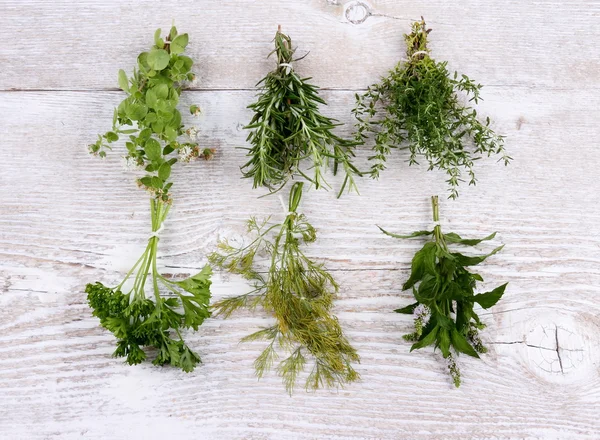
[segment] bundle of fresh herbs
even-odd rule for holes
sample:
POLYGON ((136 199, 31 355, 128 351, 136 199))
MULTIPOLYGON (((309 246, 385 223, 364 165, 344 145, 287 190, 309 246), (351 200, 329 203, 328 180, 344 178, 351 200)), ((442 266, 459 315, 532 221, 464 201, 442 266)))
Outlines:
MULTIPOLYGON (((192 59, 182 54, 188 43, 188 34, 179 34, 173 26, 164 40, 159 29, 155 32, 154 45, 149 52, 140 53, 132 77, 128 78, 123 70, 119 71, 119 85, 128 95, 114 111, 112 131, 99 136, 97 142, 89 146, 90 152, 101 157, 106 157, 106 150, 123 135, 127 136, 125 144, 128 152, 124 159, 126 167, 145 171, 145 175, 137 180, 138 185, 150 193, 151 234, 144 252, 117 287, 108 287, 99 282, 86 285, 89 304, 102 326, 113 333, 117 340, 117 348, 113 356, 125 357, 128 364, 139 364, 148 356, 142 347, 156 348, 155 365, 171 364, 189 372, 200 362, 199 356, 186 345, 181 334, 182 329, 192 328, 196 330, 209 315, 210 284, 211 268, 206 265, 197 275, 178 281, 161 275, 157 269, 157 253, 159 235, 172 203, 170 190, 173 183, 170 179, 172 166, 177 162, 176 154, 182 161, 189 161, 200 156, 206 157, 212 154, 211 149, 202 150, 193 139, 180 140, 184 132, 181 114, 177 109, 183 81, 192 79, 192 59), (161 288, 169 294, 164 297, 161 288)), ((192 106, 191 113, 197 112, 197 106, 192 106)))
POLYGON ((485 293, 474 294, 477 281, 484 281, 480 275, 469 271, 468 267, 477 265, 501 250, 503 246, 498 247, 488 254, 480 256, 467 256, 449 249, 448 244, 456 244, 474 246, 484 241, 494 239, 496 232, 482 239, 465 239, 454 233, 442 233, 439 223, 438 199, 436 195, 432 200, 434 226, 433 230, 418 231, 405 236, 390 233, 380 228, 387 235, 402 239, 425 236, 433 236, 433 241, 428 242, 415 255, 412 261, 411 275, 403 286, 403 290, 412 289, 416 302, 395 311, 399 313, 413 314, 415 331, 403 337, 409 341, 414 341, 410 351, 434 344, 440 350, 447 363, 449 371, 457 388, 460 384, 460 372, 454 356, 462 353, 479 358, 478 353, 485 353, 487 350, 482 343, 478 332, 485 327, 474 310, 474 304, 478 303, 482 308, 487 309, 495 305, 504 294, 507 283, 485 293))
POLYGON ((255 113, 252 120, 245 128, 250 130, 247 140, 251 143, 248 153, 249 160, 243 167, 244 177, 253 179, 254 188, 265 186, 274 191, 282 187, 295 174, 299 174, 319 188, 329 186, 324 177, 324 169, 333 161, 333 174, 341 165, 346 175, 338 195, 347 187, 348 191, 356 190, 355 177, 361 174, 352 163, 354 143, 336 136, 332 131, 338 125, 336 121, 321 114, 318 107, 326 102, 318 95, 318 88, 308 82, 311 78, 300 78, 291 64, 300 59, 293 59, 295 52, 290 37, 278 30, 275 36, 275 48, 268 56, 275 55, 277 67, 258 83, 260 90, 257 101, 248 107, 255 113), (310 163, 307 169, 301 169, 300 165, 306 158, 310 163))
POLYGON ((338 290, 338 285, 322 264, 317 264, 305 255, 301 246, 316 241, 316 231, 308 222, 304 215, 297 212, 302 194, 303 182, 296 182, 291 189, 289 199, 289 211, 282 223, 269 224, 269 219, 259 222, 253 218, 248 223, 248 230, 256 236, 248 245, 234 246, 228 241, 220 241, 218 251, 210 255, 209 260, 215 265, 230 272, 242 275, 253 283, 253 290, 245 294, 220 301, 213 306, 217 314, 228 316, 236 310, 243 307, 253 309, 260 306, 274 315, 276 324, 245 337, 243 341, 265 340, 270 342, 255 362, 257 377, 262 377, 278 359, 282 350, 290 355, 277 363, 277 371, 282 377, 287 390, 291 394, 298 376, 310 358, 313 362, 312 370, 306 381, 306 389, 316 389, 323 386, 342 385, 357 380, 359 376, 350 363, 358 361, 359 357, 344 335, 336 317, 331 314, 333 300, 338 290), (265 253, 268 261, 266 271, 260 268, 260 253, 265 253))
POLYGON ((386 159, 392 148, 408 149, 410 153, 409 164, 417 164, 418 156, 423 156, 429 165, 429 170, 439 169, 447 172, 451 198, 456 198, 463 170, 469 174, 469 184, 475 184, 476 180, 473 168, 474 161, 485 155, 499 154, 506 165, 512 159, 505 153, 503 137, 495 133, 490 127, 490 119, 486 117, 485 124, 478 120, 476 110, 461 101, 458 96, 462 91, 470 100, 479 103, 481 86, 470 79, 465 75, 451 74, 447 68, 447 62, 437 62, 431 58, 427 42, 429 32, 423 19, 412 24, 412 32, 405 36, 407 47, 407 60, 400 62, 380 83, 372 85, 363 95, 356 94, 356 107, 352 110, 357 120, 356 142, 364 143, 370 136, 374 136, 374 155, 370 158, 374 163, 371 168, 371 176, 377 178, 385 166, 386 159))

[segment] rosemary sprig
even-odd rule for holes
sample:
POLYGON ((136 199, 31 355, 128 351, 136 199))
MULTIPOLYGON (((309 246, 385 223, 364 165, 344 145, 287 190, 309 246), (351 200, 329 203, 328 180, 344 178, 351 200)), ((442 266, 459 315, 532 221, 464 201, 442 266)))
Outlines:
POLYGON ((486 310, 495 305, 503 295, 508 282, 486 293, 475 294, 476 281, 484 281, 480 275, 469 271, 468 267, 477 265, 501 250, 504 246, 497 247, 488 254, 480 256, 467 256, 449 249, 448 244, 457 244, 472 246, 494 238, 496 233, 481 239, 464 239, 456 233, 443 233, 439 224, 438 197, 432 197, 433 219, 436 224, 432 231, 418 231, 406 236, 393 234, 380 228, 383 233, 392 237, 404 239, 425 236, 432 236, 434 240, 427 243, 413 258, 410 278, 403 284, 402 290, 412 289, 416 302, 395 311, 399 313, 413 314, 415 331, 403 337, 409 341, 414 341, 410 351, 434 344, 442 352, 456 387, 460 386, 460 372, 454 356, 463 353, 478 358, 480 353, 487 352, 479 336, 479 331, 485 328, 474 309, 475 302, 486 310))
POLYGON ((346 176, 338 196, 346 189, 357 191, 355 177, 361 174, 352 163, 354 142, 342 139, 331 131, 338 125, 336 121, 321 114, 318 106, 327 104, 318 94, 318 88, 308 82, 311 78, 300 78, 291 64, 299 60, 293 58, 295 50, 289 37, 278 30, 274 38, 275 48, 268 56, 275 55, 277 67, 256 85, 261 87, 257 102, 248 106, 254 113, 251 121, 245 128, 251 131, 246 139, 252 145, 248 152, 249 161, 242 167, 244 177, 253 179, 254 188, 265 186, 274 191, 282 187, 295 174, 299 174, 314 184, 316 188, 329 187, 324 177, 324 169, 333 160, 333 173, 337 173, 338 167, 342 167, 346 176), (310 163, 307 170, 300 169, 300 163, 306 158, 310 163))
POLYGON ((417 164, 418 156, 424 156, 429 165, 429 170, 439 169, 447 172, 450 198, 456 198, 463 170, 469 174, 469 184, 475 184, 474 161, 485 155, 499 154, 506 166, 512 158, 505 153, 503 136, 497 135, 490 127, 489 116, 482 124, 477 117, 477 111, 459 100, 460 91, 477 104, 480 99, 481 84, 477 84, 465 75, 450 74, 447 68, 447 62, 437 62, 431 58, 427 42, 430 29, 426 29, 425 21, 422 19, 412 24, 412 33, 405 35, 407 47, 407 60, 401 62, 380 82, 369 87, 365 94, 356 96, 356 107, 352 110, 357 120, 355 134, 357 142, 364 143, 370 136, 374 137, 374 155, 369 158, 375 162, 371 168, 371 177, 378 178, 381 171, 385 169, 385 162, 393 147, 410 150, 409 165, 417 164))
POLYGON ((247 336, 243 341, 268 340, 268 345, 254 363, 257 376, 262 377, 278 359, 282 350, 290 355, 277 363, 277 371, 283 378, 287 391, 291 394, 298 376, 305 366, 309 357, 315 361, 306 383, 307 389, 341 385, 357 380, 359 376, 352 366, 352 362, 359 361, 359 357, 344 335, 336 317, 331 314, 333 300, 338 290, 338 284, 322 264, 316 263, 306 256, 300 246, 316 241, 316 231, 297 210, 301 199, 303 183, 297 182, 292 186, 289 198, 289 212, 282 223, 270 224, 268 219, 262 222, 252 219, 248 222, 248 231, 257 235, 249 245, 237 247, 226 241, 220 241, 217 251, 209 256, 209 261, 215 265, 230 272, 242 275, 253 283, 253 290, 245 294, 220 301, 213 306, 217 314, 227 317, 239 308, 246 307, 253 309, 259 306, 273 314, 276 321, 274 325, 247 336), (256 262, 256 256, 263 252, 268 255, 268 268, 266 274, 261 273, 256 262))
MULTIPOLYGON (((210 314, 209 309, 211 268, 207 265, 197 274, 180 281, 161 276, 157 268, 157 252, 160 232, 171 207, 171 169, 178 159, 172 156, 178 153, 180 160, 187 162, 200 156, 206 157, 211 150, 201 150, 196 142, 179 140, 184 132, 178 105, 182 82, 193 78, 191 71, 193 60, 182 54, 188 42, 188 34, 178 34, 176 28, 172 27, 166 39, 162 40, 160 28, 154 35, 155 44, 150 51, 139 55, 137 68, 130 79, 122 69, 119 73, 119 85, 128 95, 114 111, 112 131, 98 136, 98 141, 88 147, 92 154, 105 157, 111 143, 118 141, 121 135, 128 135, 126 145, 128 153, 124 158, 126 168, 143 169, 147 174, 136 181, 151 194, 150 209, 152 232, 144 252, 117 287, 108 287, 99 282, 86 285, 87 298, 94 316, 98 317, 102 326, 113 333, 117 340, 116 357, 125 357, 128 364, 138 364, 146 359, 145 347, 154 347, 157 351, 153 363, 157 365, 172 364, 189 373, 201 359, 183 340, 181 329, 190 328, 196 330, 210 314), (161 295, 161 288, 169 293, 168 297, 161 295)), ((198 106, 192 106, 191 111, 195 112, 198 106)))

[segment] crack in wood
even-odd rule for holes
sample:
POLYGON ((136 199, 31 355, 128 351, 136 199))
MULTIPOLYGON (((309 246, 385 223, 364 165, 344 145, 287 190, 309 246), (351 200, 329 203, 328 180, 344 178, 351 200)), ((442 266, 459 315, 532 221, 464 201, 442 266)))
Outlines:
POLYGON ((561 356, 560 351, 558 335, 558 328, 556 324, 555 327, 555 332, 556 350, 560 367, 562 375, 563 373, 564 375, 564 370, 561 356))
MULTIPOLYGON (((537 345, 529 344, 525 341, 490 341, 486 344, 493 345, 508 345, 523 344, 531 348, 536 348, 559 353, 559 361, 561 365, 561 372, 562 370, 562 361, 560 357, 560 354, 557 348, 553 348, 545 347, 537 345)), ((561 347, 560 350, 571 352, 583 352, 583 349, 567 349, 561 347)), ((558 338, 557 343, 558 345, 558 338)))

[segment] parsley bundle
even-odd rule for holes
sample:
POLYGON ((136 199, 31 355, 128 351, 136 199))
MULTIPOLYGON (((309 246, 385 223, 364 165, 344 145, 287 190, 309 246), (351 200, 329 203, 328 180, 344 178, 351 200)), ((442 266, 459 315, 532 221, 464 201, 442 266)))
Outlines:
POLYGON ((236 310, 243 307, 255 308, 259 306, 272 313, 276 321, 274 325, 247 336, 243 341, 268 340, 269 344, 254 363, 259 379, 277 361, 280 351, 287 351, 290 355, 278 363, 277 370, 282 377, 287 390, 291 394, 299 373, 304 369, 308 356, 315 361, 306 383, 306 389, 316 389, 323 386, 341 385, 357 380, 359 376, 350 363, 360 359, 344 335, 336 317, 331 315, 331 310, 338 285, 322 264, 315 263, 302 252, 301 245, 316 241, 316 231, 308 222, 304 215, 297 212, 302 194, 303 182, 296 182, 291 189, 289 199, 289 212, 282 223, 270 224, 268 219, 262 222, 252 219, 248 222, 248 231, 255 234, 256 238, 249 245, 237 247, 226 241, 220 241, 217 251, 209 256, 210 262, 223 269, 242 275, 253 283, 253 290, 245 294, 220 301, 214 305, 216 313, 227 317, 236 310), (265 275, 255 260, 263 252, 268 258, 268 267, 265 275))
POLYGON ((412 24, 412 32, 405 36, 407 47, 407 60, 399 63, 380 83, 370 86, 365 94, 356 96, 356 107, 352 110, 357 120, 356 140, 362 144, 370 135, 374 136, 374 155, 370 158, 374 163, 371 168, 371 176, 376 179, 385 167, 386 159, 392 148, 408 149, 410 153, 409 165, 417 164, 418 156, 423 156, 429 165, 429 170, 439 169, 447 172, 451 198, 456 198, 463 170, 469 174, 469 184, 475 184, 476 180, 473 168, 474 161, 485 155, 499 154, 506 166, 511 159, 505 152, 503 137, 496 134, 490 127, 490 119, 486 117, 485 124, 478 120, 476 111, 459 100, 459 92, 463 92, 472 101, 479 103, 481 86, 470 79, 465 75, 450 74, 447 68, 447 62, 437 62, 431 58, 427 42, 429 32, 423 19, 412 24), (468 150, 473 145, 473 151, 468 150))
MULTIPOLYGON (((150 193, 151 234, 144 252, 117 287, 108 287, 99 282, 86 285, 86 291, 89 304, 102 326, 113 333, 117 340, 116 357, 126 357, 126 362, 131 365, 141 363, 148 356, 142 347, 153 347, 156 352, 153 365, 171 364, 189 372, 200 362, 200 357, 186 345, 181 334, 182 329, 192 328, 196 330, 209 315, 211 267, 206 265, 197 275, 178 281, 162 276, 157 269, 157 254, 159 235, 172 203, 170 191, 172 184, 170 180, 172 167, 178 160, 174 155, 187 162, 195 158, 212 154, 212 150, 203 150, 192 140, 183 141, 179 138, 184 134, 181 114, 177 109, 183 81, 193 79, 191 58, 182 54, 188 42, 188 34, 178 34, 176 28, 172 27, 166 39, 162 40, 160 28, 155 33, 155 43, 149 52, 141 53, 132 77, 128 78, 123 70, 119 70, 119 85, 128 95, 114 111, 112 130, 98 137, 97 142, 89 146, 90 153, 103 157, 121 135, 127 135, 125 166, 145 171, 145 175, 137 180, 138 185, 150 193), (161 289, 168 291, 169 296, 162 296, 161 289)), ((197 106, 191 106, 192 113, 197 111, 197 106)))
POLYGON ((323 175, 325 167, 332 161, 334 176, 341 165, 345 173, 345 178, 338 196, 348 187, 348 191, 357 190, 354 178, 361 174, 352 163, 354 143, 336 136, 332 131, 336 126, 336 121, 321 114, 318 107, 327 103, 318 95, 318 88, 308 82, 311 78, 300 78, 292 67, 292 63, 300 59, 293 59, 294 51, 290 37, 278 30, 274 39, 275 48, 269 55, 276 55, 277 67, 257 84, 261 89, 256 102, 247 107, 255 111, 252 120, 245 128, 251 130, 247 139, 252 145, 248 152, 249 160, 243 167, 244 177, 253 179, 253 187, 267 186, 272 192, 281 187, 295 174, 299 174, 314 184, 317 189, 328 185, 323 175), (305 159, 309 159, 311 163, 309 170, 300 170, 300 163, 305 159))
MULTIPOLYGON (((432 236, 434 240, 427 243, 413 257, 410 277, 403 286, 403 290, 412 289, 416 302, 395 312, 414 315, 414 332, 403 337, 407 340, 414 341, 410 351, 435 344, 447 361, 448 368, 456 387, 460 386, 460 372, 453 354, 463 353, 478 358, 480 353, 486 353, 478 332, 485 328, 474 309, 475 302, 486 310, 495 305, 504 294, 506 283, 486 293, 474 294, 477 281, 484 281, 480 275, 469 271, 468 267, 477 265, 501 250, 503 246, 498 247, 488 254, 480 256, 467 256, 449 249, 448 244, 457 244, 472 246, 494 238, 496 233, 481 239, 465 239, 454 233, 442 233, 441 226, 437 223, 432 231, 418 231, 406 236, 392 234, 380 228, 383 233, 393 237, 402 239, 425 236, 432 236)), ((435 223, 439 222, 438 201, 437 197, 432 197, 433 217, 435 223)))

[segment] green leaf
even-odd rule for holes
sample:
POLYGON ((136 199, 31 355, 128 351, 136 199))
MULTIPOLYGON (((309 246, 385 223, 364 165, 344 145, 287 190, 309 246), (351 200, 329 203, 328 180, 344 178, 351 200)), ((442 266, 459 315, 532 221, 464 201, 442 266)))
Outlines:
POLYGON ((146 155, 149 159, 153 161, 157 160, 161 158, 161 153, 162 149, 160 143, 155 139, 151 138, 146 141, 144 148, 146 155))
POLYGON ((407 239, 422 236, 426 236, 430 235, 434 232, 432 231, 428 231, 424 230, 413 232, 412 234, 408 235, 399 235, 392 233, 389 232, 377 225, 378 228, 385 234, 392 237, 402 239, 407 239))
POLYGON ((145 99, 146 103, 150 108, 155 109, 157 108, 158 100, 156 93, 154 89, 150 89, 146 91, 145 99))
POLYGON ((183 61, 184 64, 183 69, 183 73, 188 72, 190 71, 192 66, 193 66, 193 61, 191 58, 184 55, 179 55, 179 60, 183 61))
POLYGON ((163 181, 158 177, 157 176, 153 176, 151 179, 151 187, 158 189, 161 189, 163 185, 163 181))
POLYGON ((200 362, 200 357, 186 346, 185 346, 179 362, 179 364, 183 371, 188 373, 194 370, 195 366, 200 362))
POLYGON ((145 176, 139 179, 139 180, 141 184, 149 188, 152 187, 152 177, 150 176, 145 176))
POLYGON ((148 54, 147 58, 147 62, 150 67, 154 70, 160 71, 164 69, 168 66, 170 59, 169 53, 163 49, 152 49, 148 54))
POLYGON ((414 309, 419 305, 419 302, 416 302, 409 305, 399 309, 394 310, 394 312, 404 314, 413 314, 414 309))
POLYGON ((119 136, 115 133, 111 131, 109 133, 108 131, 105 135, 106 140, 111 143, 117 141, 119 138, 119 136))
POLYGON ((425 335, 423 335, 421 339, 417 342, 412 345, 410 350, 411 352, 414 350, 422 348, 430 345, 434 343, 436 339, 437 333, 439 329, 439 327, 435 326, 430 332, 425 335))
POLYGON ((472 246, 476 245, 484 241, 492 240, 496 235, 496 231, 488 236, 481 239, 464 239, 456 233, 449 233, 443 235, 447 243, 454 243, 472 246))
POLYGON ((150 124, 156 121, 157 119, 156 113, 150 112, 148 112, 144 120, 145 124, 150 124))
POLYGON ((188 35, 189 34, 185 33, 180 35, 174 38, 175 39, 171 42, 170 49, 172 54, 177 54, 182 53, 185 49, 188 43, 188 35))
POLYGON ((160 37, 161 33, 161 29, 160 28, 156 30, 154 36, 154 41, 156 46, 161 49, 164 47, 164 42, 162 38, 160 37))
POLYGON ((147 113, 148 108, 144 104, 138 103, 131 103, 127 108, 127 116, 131 119, 135 121, 140 121, 144 118, 147 113))
POLYGON ((202 269, 201 271, 191 277, 193 279, 197 281, 201 281, 210 283, 210 278, 213 273, 212 268, 210 265, 206 264, 202 269))
POLYGON ((425 244, 423 248, 417 252, 413 258, 411 265, 411 275, 401 289, 406 290, 413 286, 414 284, 422 279, 427 268, 428 272, 433 267, 435 267, 435 261, 437 245, 433 241, 425 244))
POLYGON ((128 78, 124 70, 120 69, 118 75, 118 80, 119 86, 123 91, 128 92, 130 91, 129 87, 128 78))
POLYGON ((473 298, 474 301, 480 304, 480 306, 486 309, 490 308, 496 304, 503 295, 505 291, 506 287, 508 283, 506 283, 496 288, 491 291, 475 295, 473 298))
POLYGON ((196 105, 191 105, 190 108, 190 112, 192 115, 196 115, 200 113, 200 107, 196 105))
POLYGON ((456 329, 453 329, 450 334, 451 338, 452 345, 456 351, 461 352, 470 356, 474 357, 479 358, 479 355, 469 343, 463 335, 459 333, 456 329))
POLYGON ((435 313, 436 319, 440 327, 446 330, 450 330, 456 327, 453 320, 445 315, 440 313, 435 313))
POLYGON ((413 291, 415 297, 420 303, 427 304, 431 304, 436 298, 440 290, 440 286, 438 282, 438 278, 430 274, 425 274, 416 292, 413 291))
POLYGON ((158 174, 159 178, 165 181, 170 177, 171 171, 171 166, 166 162, 162 164, 158 170, 158 174))
POLYGON ((456 320, 456 327, 459 332, 463 331, 466 328, 470 321, 473 313, 473 306, 471 302, 463 301, 457 301, 456 320))
POLYGON ((437 344, 441 351, 444 358, 446 358, 450 353, 450 335, 449 331, 445 329, 441 329, 438 334, 437 339, 437 344))
POLYGON ((173 127, 169 126, 167 126, 166 128, 165 126, 164 133, 165 137, 170 141, 175 141, 173 140, 177 139, 177 132, 173 127))
POLYGON ((501 250, 504 246, 503 244, 492 251, 492 252, 486 255, 480 256, 466 256, 460 253, 452 253, 451 255, 455 257, 459 265, 464 266, 473 266, 478 264, 482 262, 487 258, 495 254, 501 250))
POLYGON ((169 87, 168 85, 164 83, 160 83, 152 88, 155 94, 158 99, 165 99, 168 97, 169 91, 169 87))

